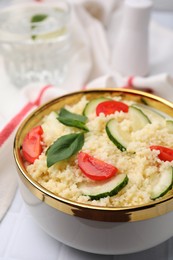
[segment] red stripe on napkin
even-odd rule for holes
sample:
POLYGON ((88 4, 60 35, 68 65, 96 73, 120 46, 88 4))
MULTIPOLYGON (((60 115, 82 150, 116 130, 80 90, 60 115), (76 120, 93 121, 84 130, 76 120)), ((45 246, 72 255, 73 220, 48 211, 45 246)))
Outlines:
POLYGON ((6 139, 7 140, 8 138, 20 122, 24 117, 31 109, 32 107, 33 109, 33 103, 28 103, 19 113, 10 120, 8 124, 4 127, 0 133, 0 146, 2 146, 6 139))
POLYGON ((153 94, 155 92, 151 89, 153 88, 146 87, 142 87, 138 88, 139 87, 134 87, 134 83, 133 82, 135 77, 134 76, 130 76, 127 80, 127 85, 122 88, 135 89, 137 89, 138 91, 138 89, 145 92, 153 94))
POLYGON ((132 89, 133 89, 133 84, 134 76, 130 76, 127 80, 127 84, 124 86, 123 87, 123 88, 132 89))
POLYGON ((130 76, 128 79, 127 84, 127 85, 131 90, 133 87, 134 76, 130 76))
POLYGON ((54 86, 50 85, 46 85, 48 86, 44 86, 41 90, 37 98, 33 103, 35 106, 39 106, 41 102, 41 99, 45 91, 50 88, 54 86))
POLYGON ((41 101, 41 99, 45 91, 51 87, 53 87, 50 85, 46 85, 48 86, 43 87, 39 93, 38 96, 34 102, 28 102, 7 124, 0 132, 0 148, 3 144, 9 137, 15 129, 17 126, 30 110, 35 106, 39 106, 41 101))

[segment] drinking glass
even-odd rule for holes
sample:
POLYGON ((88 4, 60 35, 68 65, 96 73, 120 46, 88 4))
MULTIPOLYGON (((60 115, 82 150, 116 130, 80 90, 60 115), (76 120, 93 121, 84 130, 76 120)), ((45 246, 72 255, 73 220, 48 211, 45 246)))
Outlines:
POLYGON ((2 8, 0 12, 0 50, 3 58, 4 64, 7 74, 15 86, 21 87, 29 83, 36 82, 41 82, 59 85, 63 80, 67 71, 71 44, 69 24, 70 22, 70 6, 66 1, 62 0, 55 1, 39 2, 14 4, 5 8, 2 8))

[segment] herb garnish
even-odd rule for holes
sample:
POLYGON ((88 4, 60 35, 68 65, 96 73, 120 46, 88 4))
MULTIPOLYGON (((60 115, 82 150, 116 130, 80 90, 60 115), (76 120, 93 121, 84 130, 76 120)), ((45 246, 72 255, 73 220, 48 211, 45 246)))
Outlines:
POLYGON ((33 15, 31 18, 31 23, 35 23, 44 21, 48 16, 49 15, 43 14, 35 14, 37 15, 33 15))
POLYGON ((74 127, 85 130, 85 131, 89 131, 87 127, 86 128, 85 124, 87 120, 87 117, 85 116, 73 113, 70 112, 64 108, 63 107, 60 111, 59 116, 57 119, 63 124, 69 126, 74 127))
MULTIPOLYGON (((44 14, 37 14, 32 16, 30 21, 31 23, 31 28, 32 30, 36 28, 37 27, 36 24, 32 24, 34 23, 38 23, 44 21, 46 18, 47 20, 48 15, 44 14)), ((32 35, 31 37, 34 41, 37 37, 37 35, 32 35)))
POLYGON ((73 155, 77 153, 82 147, 84 143, 84 133, 75 133, 71 134, 65 135, 57 139, 48 149, 46 153, 47 157, 47 167, 51 167, 53 165, 58 162, 69 158, 73 155))

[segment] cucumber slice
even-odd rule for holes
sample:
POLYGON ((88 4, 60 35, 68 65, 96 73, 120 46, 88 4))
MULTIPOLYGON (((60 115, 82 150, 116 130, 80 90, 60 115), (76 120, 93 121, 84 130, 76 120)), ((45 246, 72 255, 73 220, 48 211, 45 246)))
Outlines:
POLYGON ((165 119, 165 117, 160 113, 153 108, 149 107, 145 105, 140 104, 136 104, 132 106, 139 108, 138 109, 142 110, 143 113, 148 117, 151 122, 160 121, 164 121, 165 119))
POLYGON ((44 34, 40 34, 32 35, 32 39, 35 40, 49 40, 54 39, 61 36, 65 35, 66 31, 67 33, 67 28, 64 27, 60 29, 55 31, 44 34))
POLYGON ((90 197, 92 201, 93 200, 98 200, 105 197, 110 196, 110 197, 116 195, 120 190, 126 186, 128 182, 128 178, 126 174, 119 174, 115 176, 108 180, 99 182, 98 181, 96 182, 81 184, 80 187, 79 187, 83 194, 90 197))
POLYGON ((88 116, 93 113, 95 113, 96 108, 98 104, 105 101, 110 100, 110 99, 102 97, 98 98, 92 100, 87 103, 83 111, 83 115, 88 116))
POLYGON ((135 131, 142 129, 147 124, 151 123, 151 122, 148 117, 144 114, 142 110, 134 106, 130 106, 129 108, 129 112, 130 118, 132 122, 132 127, 134 132, 135 131))
POLYGON ((173 183, 173 169, 172 167, 168 167, 165 171, 162 172, 160 177, 156 185, 153 189, 151 193, 150 199, 154 200, 165 195, 172 187, 173 183))
POLYGON ((106 132, 110 140, 116 145, 119 150, 124 151, 125 151, 129 142, 129 135, 130 134, 126 133, 120 129, 119 124, 116 120, 117 119, 112 119, 108 121, 106 125, 106 132))
MULTIPOLYGON (((109 138, 117 147, 119 149, 122 151, 125 151, 130 140, 130 134, 121 130, 119 125, 116 119, 111 119, 106 125, 106 131, 109 138)), ((147 124, 151 123, 148 117, 139 109, 135 107, 131 106, 129 108, 130 119, 131 119, 133 131, 136 131, 141 129, 147 124)))
POLYGON ((172 135, 173 131, 173 121, 171 120, 167 120, 166 122, 166 126, 169 134, 170 132, 172 135))

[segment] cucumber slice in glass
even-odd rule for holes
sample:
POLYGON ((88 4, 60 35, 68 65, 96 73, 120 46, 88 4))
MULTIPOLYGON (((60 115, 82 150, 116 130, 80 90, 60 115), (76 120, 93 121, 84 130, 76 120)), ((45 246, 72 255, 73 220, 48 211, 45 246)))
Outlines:
POLYGON ((129 135, 120 129, 119 123, 115 120, 117 119, 112 119, 108 121, 106 125, 106 132, 110 140, 116 145, 119 150, 124 151, 126 150, 129 140, 129 135))
POLYGON ((64 27, 60 29, 59 30, 47 33, 46 34, 32 35, 32 39, 35 40, 47 40, 54 39, 58 37, 63 36, 67 31, 68 30, 64 27))
POLYGON ((163 196, 171 189, 172 189, 173 181, 173 169, 172 167, 168 167, 165 171, 161 172, 161 174, 159 179, 156 185, 154 186, 152 191, 151 194, 150 198, 153 200, 154 200, 163 196))
POLYGON ((113 196, 117 194, 120 190, 126 186, 128 182, 128 178, 126 174, 119 174, 109 179, 110 180, 88 183, 84 183, 79 186, 79 188, 82 192, 84 195, 89 196, 91 200, 98 200, 105 197, 109 196, 113 196))
POLYGON ((87 103, 83 111, 83 115, 87 116, 87 118, 90 114, 95 113, 96 108, 98 104, 105 101, 110 100, 110 99, 102 97, 98 98, 92 100, 87 103))

